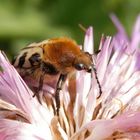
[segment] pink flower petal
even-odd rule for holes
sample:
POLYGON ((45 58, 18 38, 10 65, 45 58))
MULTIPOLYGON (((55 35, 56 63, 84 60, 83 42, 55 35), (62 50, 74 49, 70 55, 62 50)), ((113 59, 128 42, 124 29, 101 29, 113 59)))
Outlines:
POLYGON ((49 128, 48 130, 45 123, 43 127, 43 125, 38 127, 38 124, 29 124, 25 123, 18 121, 20 122, 16 121, 6 120, 2 119, 1 121, 0 119, 0 139, 3 140, 30 140, 28 139, 33 140, 41 140, 45 139, 43 140, 49 139, 51 140, 52 138, 52 136, 49 128))
POLYGON ((140 14, 137 18, 136 22, 134 26, 133 32, 131 38, 131 44, 130 42, 131 49, 135 50, 136 49, 139 47, 140 43, 140 14))
POLYGON ((89 52, 89 53, 93 54, 94 49, 93 51, 94 47, 93 34, 93 28, 91 27, 89 27, 86 32, 84 43, 84 50, 85 52, 89 52))
MULTIPOLYGON (((36 98, 34 98, 32 97, 33 93, 32 92, 27 86, 21 78, 17 72, 11 64, 6 60, 4 56, 0 53, 0 64, 3 70, 4 71, 0 73, 1 77, 0 78, 1 99, 2 99, 14 105, 18 108, 22 110, 27 113, 30 117, 31 121, 34 121, 39 120, 43 117, 45 118, 48 113, 47 110, 48 112, 47 108, 42 105, 40 105, 36 98), (44 112, 41 111, 45 110, 44 111, 44 112)), ((49 117, 48 120, 49 121, 50 121, 49 117)))
POLYGON ((128 42, 129 44, 129 40, 125 31, 123 27, 116 16, 113 14, 110 15, 110 16, 112 20, 118 31, 117 35, 115 37, 118 41, 119 42, 121 43, 119 44, 123 44, 124 42, 127 43, 128 42))

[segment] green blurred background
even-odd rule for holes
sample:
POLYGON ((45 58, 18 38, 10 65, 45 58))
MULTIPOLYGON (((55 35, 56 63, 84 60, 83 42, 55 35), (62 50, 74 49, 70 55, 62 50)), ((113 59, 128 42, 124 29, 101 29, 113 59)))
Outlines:
POLYGON ((111 35, 115 33, 115 28, 110 19, 109 16, 110 13, 115 13, 127 30, 128 34, 130 34, 132 28, 131 28, 136 18, 140 11, 140 0, 0 0, 0 49, 5 50, 9 57, 15 54, 21 48, 25 46, 30 43, 35 42, 41 41, 52 37, 67 36, 72 38, 76 40, 79 44, 83 44, 84 33, 78 26, 79 22, 87 28, 91 24, 94 28, 95 45, 98 46, 101 35, 103 33, 106 35, 111 35))

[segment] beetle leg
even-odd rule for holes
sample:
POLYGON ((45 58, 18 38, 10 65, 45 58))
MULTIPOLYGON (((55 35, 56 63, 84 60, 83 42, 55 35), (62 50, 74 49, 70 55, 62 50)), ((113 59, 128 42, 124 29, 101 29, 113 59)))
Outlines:
POLYGON ((60 90, 61 90, 64 83, 66 81, 67 75, 61 74, 60 75, 59 80, 58 80, 55 94, 56 110, 56 115, 59 116, 60 102, 60 95, 59 97, 60 90))
POLYGON ((99 97, 98 95, 97 99, 101 97, 102 92, 102 88, 97 75, 97 71, 95 65, 93 64, 92 66, 95 76, 98 86, 99 90, 99 97))
POLYGON ((33 97, 35 97, 36 96, 40 104, 42 104, 41 101, 39 93, 42 89, 43 88, 43 84, 45 73, 42 73, 39 80, 39 85, 36 92, 34 93, 33 97))

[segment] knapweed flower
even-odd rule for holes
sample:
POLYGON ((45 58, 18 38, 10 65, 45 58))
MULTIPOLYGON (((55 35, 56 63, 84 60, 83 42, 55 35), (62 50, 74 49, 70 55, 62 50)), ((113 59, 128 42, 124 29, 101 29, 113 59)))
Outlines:
MULTIPOLYGON (((100 97, 99 94, 99 88, 93 71, 91 79, 91 75, 83 71, 79 72, 76 72, 76 79, 72 79, 71 81, 67 81, 60 95, 61 103, 60 113, 59 117, 54 114, 55 103, 53 94, 54 90, 44 83, 43 92, 45 92, 45 100, 42 100, 42 104, 39 103, 37 99, 32 97, 34 93, 29 88, 19 75, 13 66, 9 62, 5 55, 1 51, 0 56, 0 64, 1 68, 0 77, 0 140, 112 140, 116 139, 121 140, 140 140, 140 65, 140 61, 139 63, 140 53, 139 47, 140 41, 140 18, 139 16, 136 22, 131 39, 128 38, 123 28, 115 16, 111 15, 112 19, 116 26, 117 26, 118 32, 114 37, 102 37, 99 48, 101 50, 97 55, 93 55, 93 59, 96 66, 98 77, 103 91, 100 97), (76 91, 73 89, 75 83, 76 85, 76 91)), ((93 51, 93 39, 92 26, 86 32, 84 47, 85 51, 92 53, 93 51)), ((31 80, 29 85, 36 86, 31 80)))

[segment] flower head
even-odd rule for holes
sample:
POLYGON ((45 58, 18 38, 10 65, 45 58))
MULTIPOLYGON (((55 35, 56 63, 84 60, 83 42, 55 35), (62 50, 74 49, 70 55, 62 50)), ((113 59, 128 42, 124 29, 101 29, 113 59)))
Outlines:
MULTIPOLYGON (((140 82, 140 75, 139 58, 140 54, 139 50, 140 36, 140 18, 139 16, 134 27, 134 31, 131 40, 129 40, 123 28, 115 16, 112 14, 112 19, 117 26, 118 32, 113 38, 102 36, 99 48, 101 50, 97 55, 93 55, 93 59, 96 66, 99 81, 100 81, 103 93, 99 97, 99 89, 93 70, 92 75, 83 71, 76 73, 76 79, 71 79, 71 81, 67 81, 61 93, 61 104, 59 117, 55 116, 54 109, 55 102, 53 93, 52 95, 47 92, 53 89, 44 84, 43 91, 46 92, 45 97, 41 105, 36 98, 32 97, 33 93, 19 75, 13 66, 9 62, 4 54, 0 51, 0 65, 1 67, 0 78, 0 140, 9 140, 13 139, 20 140, 67 140, 67 139, 74 140, 90 140, 119 139, 138 139, 140 136, 140 114, 139 110, 140 106, 139 98, 140 82), (76 91, 72 88, 76 82, 76 91)), ((87 30, 85 38, 84 49, 90 53, 93 53, 93 35, 92 26, 87 30)))

